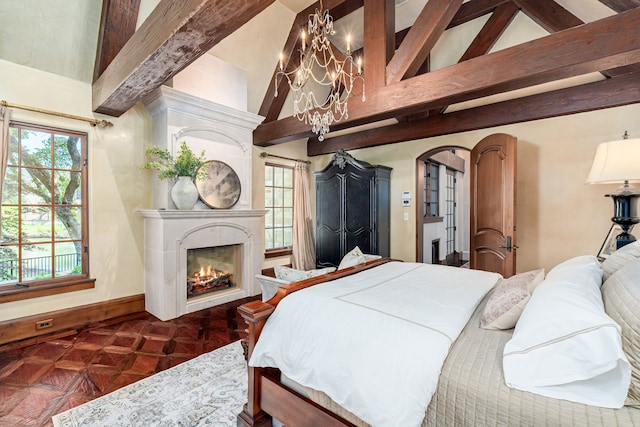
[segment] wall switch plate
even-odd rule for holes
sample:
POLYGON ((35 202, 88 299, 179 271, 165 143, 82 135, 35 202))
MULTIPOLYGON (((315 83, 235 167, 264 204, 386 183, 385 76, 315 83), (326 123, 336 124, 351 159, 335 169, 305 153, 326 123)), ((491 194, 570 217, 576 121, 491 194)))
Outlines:
POLYGON ((405 221, 408 221, 409 217, 409 216, 408 212, 405 212, 403 217, 405 221))
POLYGON ((410 205, 411 195, 411 192, 407 191, 403 191, 402 194, 402 206, 405 207, 411 206, 410 205))

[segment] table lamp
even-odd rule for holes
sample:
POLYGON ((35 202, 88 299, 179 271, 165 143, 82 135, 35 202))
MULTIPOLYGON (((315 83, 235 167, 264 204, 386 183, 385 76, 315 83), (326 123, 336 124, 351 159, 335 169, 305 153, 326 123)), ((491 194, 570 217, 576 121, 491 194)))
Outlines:
POLYGON ((614 215, 611 220, 620 226, 623 231, 616 238, 616 249, 637 240, 629 231, 640 219, 637 215, 637 205, 636 200, 640 195, 640 190, 633 186, 632 182, 640 182, 640 139, 629 139, 626 130, 622 140, 600 143, 597 148, 592 167, 586 183, 600 184, 623 183, 615 192, 604 195, 612 198, 614 202, 614 215))

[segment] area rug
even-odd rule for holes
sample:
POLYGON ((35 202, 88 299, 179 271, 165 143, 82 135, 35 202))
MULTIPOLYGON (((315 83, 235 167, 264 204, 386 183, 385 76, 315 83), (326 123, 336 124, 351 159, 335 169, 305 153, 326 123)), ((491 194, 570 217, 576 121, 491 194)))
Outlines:
POLYGON ((237 341, 226 346, 183 363, 57 415, 52 418, 54 427, 123 426, 233 426, 237 424, 236 418, 247 398, 247 368, 241 344, 237 341))

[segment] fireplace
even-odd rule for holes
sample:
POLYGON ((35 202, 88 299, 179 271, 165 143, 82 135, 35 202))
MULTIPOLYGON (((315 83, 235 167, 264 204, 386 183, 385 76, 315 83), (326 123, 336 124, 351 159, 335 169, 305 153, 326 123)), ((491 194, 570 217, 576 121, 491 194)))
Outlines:
POLYGON ((262 229, 264 210, 211 210, 183 211, 177 210, 138 210, 139 214, 144 217, 145 239, 145 309, 162 320, 169 320, 188 313, 261 293, 254 276, 260 272, 263 254, 262 229), (190 293, 188 284, 196 272, 200 275, 202 286, 208 281, 213 286, 209 289, 198 288, 190 293), (228 275, 215 283, 214 270, 216 275, 222 273, 228 275))
POLYGON ((187 249, 187 299, 194 298, 209 294, 223 291, 228 289, 235 288, 242 270, 241 265, 242 259, 241 255, 242 249, 242 245, 226 245, 221 246, 187 249))
POLYGON ((137 211, 144 218, 145 294, 145 310, 164 321, 183 315, 261 293, 255 277, 262 269, 264 249, 263 240, 263 225, 265 210, 252 210, 252 131, 262 121, 261 117, 163 86, 157 89, 146 98, 145 103, 153 119, 153 143, 175 154, 182 140, 196 153, 204 151, 207 159, 223 161, 235 171, 241 183, 240 199, 230 209, 212 209, 199 200, 193 210, 177 210, 169 197, 170 183, 153 178, 151 200, 153 208, 137 211))

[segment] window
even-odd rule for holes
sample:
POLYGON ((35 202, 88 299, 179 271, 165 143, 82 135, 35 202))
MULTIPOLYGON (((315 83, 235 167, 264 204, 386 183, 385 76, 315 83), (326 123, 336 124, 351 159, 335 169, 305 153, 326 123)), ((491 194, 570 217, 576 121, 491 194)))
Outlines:
POLYGON ((293 168, 285 166, 269 164, 265 164, 265 208, 267 212, 265 216, 265 240, 266 256, 278 256, 290 254, 293 242, 293 168))
POLYGON ((447 256, 455 253, 456 249, 456 243, 455 239, 456 233, 456 175, 456 171, 446 167, 446 193, 445 208, 446 212, 444 214, 446 218, 446 244, 447 256))
POLYGON ((94 282, 88 277, 87 186, 87 134, 12 122, 9 130, 10 134, 8 164, 2 189, 0 253, 0 301, 20 299, 92 287, 94 282), (26 294, 16 298, 15 294, 26 294))
POLYGON ((439 172, 440 164, 430 161, 425 161, 425 166, 424 171, 425 175, 423 180, 424 184, 423 190, 424 192, 423 196, 424 196, 423 216, 428 217, 439 217, 439 172))

